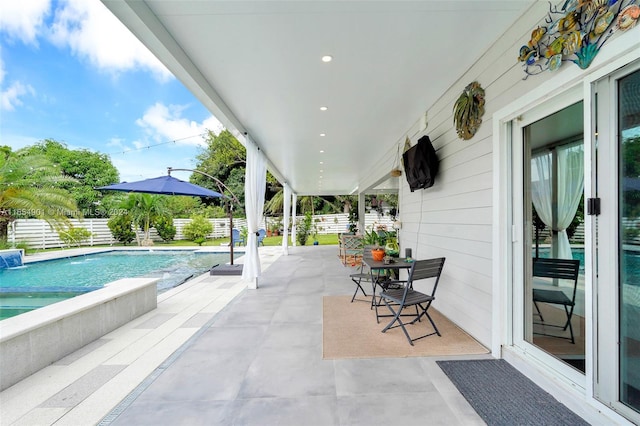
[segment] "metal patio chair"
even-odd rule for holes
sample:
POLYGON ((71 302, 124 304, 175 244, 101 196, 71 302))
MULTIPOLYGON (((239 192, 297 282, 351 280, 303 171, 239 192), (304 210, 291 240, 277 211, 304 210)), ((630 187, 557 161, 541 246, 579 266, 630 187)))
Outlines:
MULTIPOLYGON (((541 322, 535 324, 543 325, 551 327, 561 328, 564 332, 568 328, 570 332, 570 339, 571 343, 575 343, 574 333, 571 322, 575 305, 580 262, 579 260, 568 259, 542 258, 533 258, 533 276, 538 277, 552 279, 563 279, 572 281, 572 295, 570 299, 561 289, 533 289, 533 302, 541 322), (564 307, 567 320, 564 324, 550 324, 545 322, 539 308, 538 303, 543 303, 559 305, 564 307)), ((562 336, 534 332, 534 334, 542 335, 559 338, 567 338, 562 336)))
MULTIPOLYGON (((359 291, 366 297, 369 297, 362 286, 365 282, 372 286, 372 294, 375 283, 372 284, 372 274, 365 262, 365 259, 372 259, 371 248, 373 246, 364 246, 362 249, 362 260, 358 272, 350 274, 349 276, 356 286, 351 302, 357 300, 356 296, 359 291)), ((373 274, 373 279, 378 280, 387 279, 386 275, 378 271, 373 274)), ((373 299, 371 302, 373 307, 373 299)))
POLYGON ((410 270, 408 278, 403 287, 398 289, 387 289, 380 293, 380 298, 391 312, 393 317, 391 321, 382 331, 383 333, 392 328, 401 327, 407 339, 412 346, 414 341, 434 334, 441 335, 436 325, 428 312, 429 307, 435 298, 435 294, 437 289, 441 273, 445 262, 445 257, 415 261, 410 270), (405 326, 414 324, 426 316, 434 328, 434 332, 413 338, 409 334, 405 326), (430 295, 413 289, 413 282, 425 279, 433 279, 434 283, 430 295), (405 313, 405 309, 411 307, 416 308, 416 314, 405 313), (414 319, 409 322, 404 322, 402 317, 413 317, 414 319))

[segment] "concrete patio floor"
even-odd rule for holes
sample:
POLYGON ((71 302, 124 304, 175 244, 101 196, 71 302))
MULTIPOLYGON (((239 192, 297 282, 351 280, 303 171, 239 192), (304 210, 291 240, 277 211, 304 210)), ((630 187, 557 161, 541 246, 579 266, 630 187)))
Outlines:
POLYGON ((260 247, 263 271, 258 290, 248 290, 239 277, 201 276, 159 296, 158 308, 0 393, 3 425, 214 425, 288 425, 427 424, 469 425, 485 424, 436 364, 437 359, 488 359, 491 355, 420 358, 322 360, 322 296, 350 294, 354 288, 348 277, 351 270, 340 263, 335 246, 290 247, 288 256, 280 256, 281 247, 260 247))

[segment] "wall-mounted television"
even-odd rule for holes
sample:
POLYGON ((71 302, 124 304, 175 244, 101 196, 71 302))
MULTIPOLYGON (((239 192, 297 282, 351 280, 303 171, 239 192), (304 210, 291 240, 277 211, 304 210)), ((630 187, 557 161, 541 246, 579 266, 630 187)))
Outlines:
POLYGON ((407 150, 403 154, 403 160, 406 178, 412 193, 417 189, 423 189, 428 188, 434 185, 439 166, 439 162, 435 151, 432 145, 429 137, 425 135, 418 140, 417 144, 407 150))

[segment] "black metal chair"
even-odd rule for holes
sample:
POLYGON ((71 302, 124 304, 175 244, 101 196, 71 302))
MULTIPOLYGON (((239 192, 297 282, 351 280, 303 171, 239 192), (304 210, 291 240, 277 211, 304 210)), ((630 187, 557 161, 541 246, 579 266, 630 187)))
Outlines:
POLYGON ((401 327, 410 344, 413 346, 413 342, 419 339, 430 336, 434 334, 441 335, 429 313, 428 310, 434 300, 440 277, 445 261, 445 257, 432 259, 415 261, 410 270, 408 278, 402 289, 387 289, 380 293, 380 298, 392 313, 393 319, 389 323, 382 331, 383 333, 392 328, 401 327), (414 324, 419 321, 425 316, 428 318, 435 331, 415 338, 411 338, 405 326, 414 324), (413 289, 413 282, 424 279, 435 279, 430 295, 413 289), (403 313, 407 307, 416 307, 416 314, 411 314, 403 313), (415 317, 409 322, 403 322, 402 317, 415 317))
MULTIPOLYGON (((537 324, 553 327, 560 328, 565 332, 568 328, 570 332, 570 342, 575 343, 574 334, 571 321, 575 305, 580 262, 579 260, 568 259, 542 258, 533 258, 533 276, 552 279, 563 279, 573 281, 572 295, 570 299, 561 289, 533 289, 533 302, 541 321, 537 324), (559 305, 563 306, 566 314, 567 319, 565 323, 561 325, 545 323, 539 308, 538 303, 543 303, 559 305)), ((548 334, 534 332, 535 334, 561 338, 566 337, 548 334)))
MULTIPOLYGON (((372 275, 364 260, 367 259, 372 259, 371 246, 363 246, 361 255, 362 259, 358 272, 349 275, 352 281, 357 285, 351 301, 360 300, 355 298, 359 290, 365 297, 369 297, 366 293, 363 287, 364 283, 372 284, 372 275)), ((373 277, 376 280, 384 279, 386 276, 378 272, 373 277)), ((372 286, 372 291, 375 284, 374 282, 372 286)))

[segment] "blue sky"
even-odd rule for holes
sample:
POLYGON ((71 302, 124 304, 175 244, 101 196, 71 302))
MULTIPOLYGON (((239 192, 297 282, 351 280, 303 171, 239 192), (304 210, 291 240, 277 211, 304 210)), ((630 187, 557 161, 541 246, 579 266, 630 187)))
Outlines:
MULTIPOLYGON (((166 167, 195 168, 195 157, 204 143, 200 135, 208 129, 218 133, 222 126, 109 11, 99 0, 0 0, 0 145, 8 145, 15 150, 48 138, 63 142, 71 149, 84 148, 108 154, 124 182, 159 176, 166 173, 166 167)), ((188 174, 176 175, 186 180, 188 174)))

